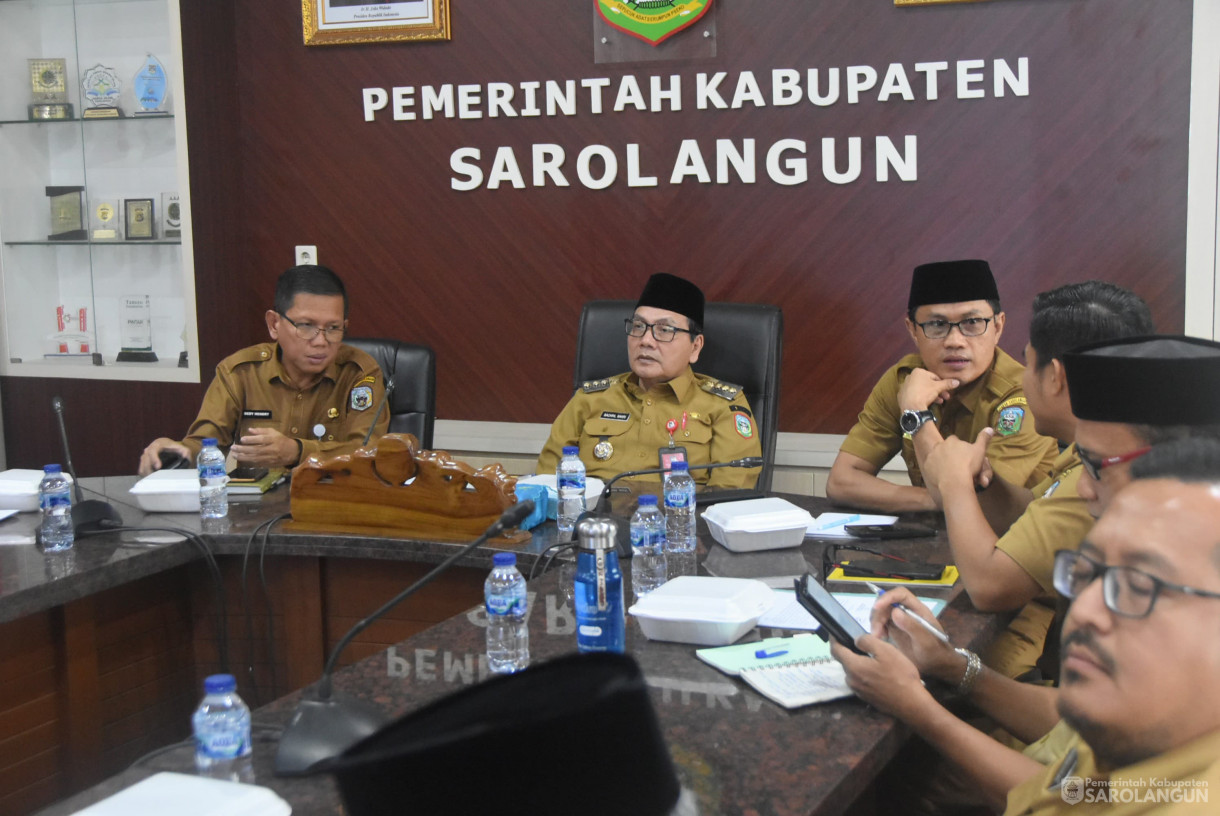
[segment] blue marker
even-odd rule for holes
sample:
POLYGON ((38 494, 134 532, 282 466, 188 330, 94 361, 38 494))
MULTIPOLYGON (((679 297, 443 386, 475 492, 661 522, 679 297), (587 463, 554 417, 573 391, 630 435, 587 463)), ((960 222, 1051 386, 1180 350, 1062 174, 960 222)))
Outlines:
POLYGON ((768 653, 766 649, 760 649, 755 651, 755 657, 761 659, 772 658, 788 654, 788 650, 779 650, 774 652, 768 653))
MULTIPOLYGON (((913 612, 901 603, 895 603, 892 607, 900 609, 943 643, 947 645, 952 645, 947 635, 922 617, 913 612)), ((871 582, 865 581, 866 586, 880 596, 884 594, 886 590, 871 582)))

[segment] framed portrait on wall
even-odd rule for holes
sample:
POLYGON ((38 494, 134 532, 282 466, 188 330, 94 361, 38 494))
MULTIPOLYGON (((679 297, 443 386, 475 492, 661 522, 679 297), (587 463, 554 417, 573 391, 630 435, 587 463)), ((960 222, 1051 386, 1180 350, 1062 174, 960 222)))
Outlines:
POLYGON ((449 0, 401 0, 394 2, 372 2, 368 0, 301 0, 304 44, 309 45, 334 45, 422 40, 450 40, 449 0))

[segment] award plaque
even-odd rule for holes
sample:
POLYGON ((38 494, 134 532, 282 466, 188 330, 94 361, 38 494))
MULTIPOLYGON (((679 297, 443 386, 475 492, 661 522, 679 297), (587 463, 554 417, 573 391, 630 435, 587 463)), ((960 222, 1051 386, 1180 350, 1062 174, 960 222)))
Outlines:
POLYGON ((145 62, 134 78, 133 83, 133 90, 139 109, 133 114, 138 117, 157 116, 169 116, 168 111, 163 110, 168 88, 168 82, 164 67, 156 57, 148 54, 145 62))
POLYGON ((162 230, 160 235, 164 239, 180 239, 182 234, 181 227, 181 204, 177 193, 164 192, 161 197, 162 230))
POLYGON ((118 118, 123 115, 118 107, 118 102, 122 86, 114 70, 99 64, 85 72, 82 84, 85 99, 88 105, 82 114, 82 118, 118 118))
POLYGON ((127 295, 122 298, 121 330, 120 345, 121 349, 116 358, 116 362, 158 362, 152 346, 152 322, 150 298, 148 295, 127 295))
POLYGON ((31 121, 72 119, 73 115, 73 106, 67 101, 66 58, 51 58, 28 59, 31 86, 32 100, 28 108, 28 117, 31 121))
POLYGON ((84 240, 89 236, 85 224, 84 187, 76 186, 45 187, 50 204, 51 222, 51 231, 46 238, 50 241, 84 240))
POLYGON ((121 237, 119 229, 119 211, 117 199, 93 199, 91 203, 91 240, 96 241, 106 241, 117 240, 121 237))
POLYGON ((125 199, 124 206, 125 240, 152 240, 155 236, 153 213, 153 199, 125 199))

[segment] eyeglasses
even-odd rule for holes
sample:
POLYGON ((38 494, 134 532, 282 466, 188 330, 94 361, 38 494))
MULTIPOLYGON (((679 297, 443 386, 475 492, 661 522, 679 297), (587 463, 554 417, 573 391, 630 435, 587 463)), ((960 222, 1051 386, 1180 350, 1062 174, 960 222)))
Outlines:
POLYGON ((1056 591, 1070 599, 1074 599, 1098 577, 1102 579, 1103 600, 1107 609, 1119 616, 1138 619, 1148 616, 1161 592, 1168 590, 1205 598, 1220 599, 1220 593, 1190 587, 1166 581, 1133 567, 1105 565, 1080 552, 1060 549, 1055 555, 1053 581, 1056 591))
POLYGON ((1151 451, 1151 447, 1145 447, 1120 455, 1104 458, 1097 457, 1090 452, 1077 446, 1077 453, 1081 461, 1083 468, 1094 481, 1100 480, 1100 471, 1112 466, 1135 460, 1151 451))
POLYGON ((285 314, 280 313, 281 317, 294 327, 297 338, 307 342, 314 340, 321 332, 328 343, 337 343, 344 337, 345 328, 341 326, 337 327, 323 328, 307 323, 298 323, 294 321, 285 314))
POLYGON ((683 332, 694 336, 696 332, 686 329, 679 328, 665 323, 648 323, 640 319, 628 318, 624 321, 626 335, 641 339, 650 328, 655 341, 665 343, 672 342, 678 332, 683 332))
POLYGON ((952 322, 941 320, 932 320, 917 324, 927 339, 944 339, 949 335, 953 328, 957 327, 964 337, 974 337, 983 335, 987 330, 988 324, 994 319, 994 315, 986 318, 972 317, 956 322, 952 322))

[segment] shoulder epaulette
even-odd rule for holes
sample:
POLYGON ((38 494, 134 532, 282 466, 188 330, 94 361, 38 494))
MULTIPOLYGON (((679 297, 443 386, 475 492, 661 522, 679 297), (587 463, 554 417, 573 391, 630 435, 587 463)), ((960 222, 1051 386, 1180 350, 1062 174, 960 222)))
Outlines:
POLYGON ((734 384, 712 379, 708 379, 701 383, 702 390, 726 400, 731 400, 737 397, 742 391, 742 387, 734 384))
POLYGON ((588 394, 595 393, 606 390, 621 379, 621 375, 617 375, 612 377, 586 381, 582 382, 581 389, 583 392, 588 394))
POLYGON ((243 364, 263 362, 269 360, 273 354, 274 344, 265 343, 242 348, 221 361, 221 366, 226 366, 231 369, 243 364))

